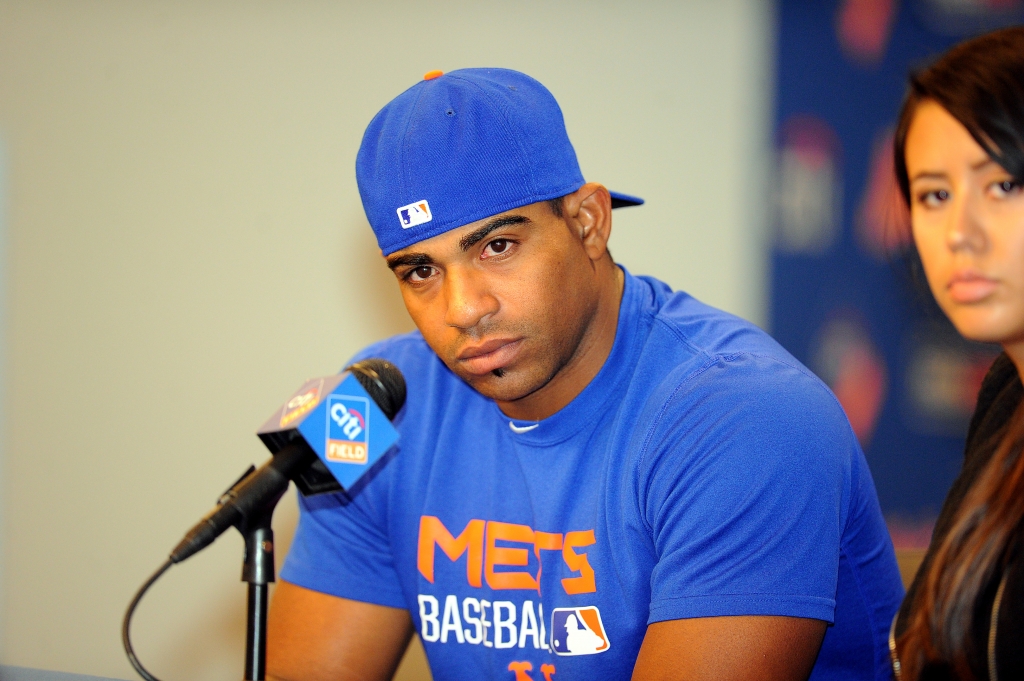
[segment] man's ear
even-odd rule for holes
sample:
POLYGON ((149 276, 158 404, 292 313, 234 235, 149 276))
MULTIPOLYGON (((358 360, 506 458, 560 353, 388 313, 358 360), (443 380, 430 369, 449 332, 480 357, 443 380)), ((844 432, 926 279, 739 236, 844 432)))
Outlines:
POLYGON ((607 245, 611 232, 611 198, 607 188, 598 183, 586 183, 575 192, 564 197, 563 204, 563 215, 570 227, 574 229, 590 259, 596 262, 607 254, 607 245))

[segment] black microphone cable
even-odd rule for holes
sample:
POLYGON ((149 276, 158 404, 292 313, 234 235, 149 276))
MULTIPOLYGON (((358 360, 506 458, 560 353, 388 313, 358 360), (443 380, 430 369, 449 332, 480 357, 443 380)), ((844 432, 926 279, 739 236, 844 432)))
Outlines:
POLYGON ((140 676, 147 681, 161 681, 146 670, 135 654, 130 637, 130 626, 132 617, 137 606, 146 592, 174 563, 168 558, 164 563, 139 589, 129 605, 125 614, 122 626, 122 642, 129 661, 140 676))

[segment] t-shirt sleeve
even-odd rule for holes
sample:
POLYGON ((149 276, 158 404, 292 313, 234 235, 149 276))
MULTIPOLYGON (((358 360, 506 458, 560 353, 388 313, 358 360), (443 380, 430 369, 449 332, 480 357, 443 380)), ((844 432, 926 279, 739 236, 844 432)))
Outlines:
POLYGON ((834 621, 841 537, 850 495, 851 466, 859 447, 838 402, 822 383, 801 369, 767 358, 740 356, 714 360, 695 375, 676 380, 660 401, 660 412, 642 445, 636 496, 653 541, 657 561, 651 579, 652 592, 649 622, 705 616, 778 615, 834 621))
POLYGON ((315 591, 354 600, 399 608, 406 607, 395 568, 385 527, 374 508, 374 487, 385 482, 386 470, 350 501, 341 493, 309 498, 298 496, 299 520, 291 546, 281 571, 281 579, 315 591))

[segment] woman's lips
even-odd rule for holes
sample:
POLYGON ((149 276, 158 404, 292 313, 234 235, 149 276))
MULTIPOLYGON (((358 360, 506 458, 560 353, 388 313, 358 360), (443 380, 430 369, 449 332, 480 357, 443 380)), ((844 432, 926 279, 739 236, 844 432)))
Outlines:
POLYGON ((956 303, 965 304, 980 302, 992 294, 998 285, 997 281, 972 271, 954 273, 947 287, 951 299, 956 303))
POLYGON ((481 344, 463 349, 456 358, 460 364, 468 373, 476 375, 484 375, 509 364, 514 360, 520 351, 523 343, 522 339, 510 339, 506 338, 491 340, 481 344))

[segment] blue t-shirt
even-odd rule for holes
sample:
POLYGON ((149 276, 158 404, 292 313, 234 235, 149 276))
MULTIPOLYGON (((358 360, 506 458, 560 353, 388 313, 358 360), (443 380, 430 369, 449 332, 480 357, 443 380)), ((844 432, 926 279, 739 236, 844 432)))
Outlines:
POLYGON ((886 631, 904 593, 868 467, 842 410, 829 389, 761 330, 651 279, 627 274, 616 336, 609 358, 593 381, 566 407, 540 423, 516 423, 448 370, 416 332, 368 347, 359 357, 382 356, 398 366, 406 378, 409 398, 394 421, 402 438, 379 473, 353 494, 300 498, 300 520, 281 578, 300 586, 349 599, 409 609, 436 679, 584 679, 629 679, 649 623, 704 616, 773 615, 820 619, 830 623, 811 679, 888 679, 886 631))

